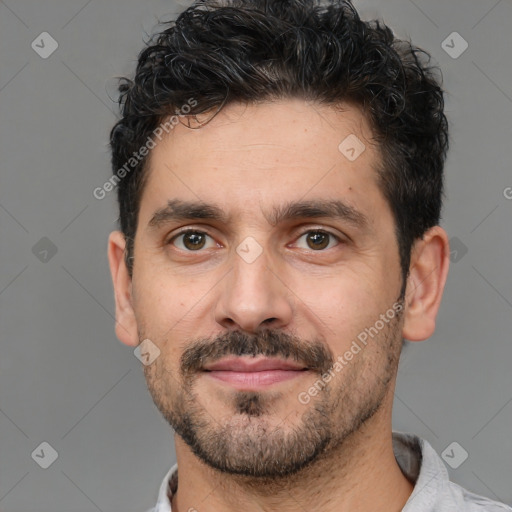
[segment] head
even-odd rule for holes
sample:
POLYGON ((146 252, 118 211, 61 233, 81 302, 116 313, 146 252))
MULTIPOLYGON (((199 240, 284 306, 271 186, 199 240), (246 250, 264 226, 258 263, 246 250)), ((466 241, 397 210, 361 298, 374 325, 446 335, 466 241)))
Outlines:
POLYGON ((159 410, 196 455, 216 469, 238 474, 264 477, 294 474, 379 417, 389 419, 395 378, 403 339, 418 341, 432 335, 448 267, 447 234, 438 226, 442 201, 444 160, 448 146, 447 122, 443 112, 443 91, 425 52, 395 38, 390 28, 378 22, 363 22, 349 2, 228 0, 195 3, 154 37, 140 55, 134 80, 123 79, 120 86, 122 117, 111 131, 112 160, 120 209, 120 231, 110 234, 109 257, 116 294, 117 334, 122 341, 134 347, 144 340, 160 355, 144 369, 150 391, 159 410), (206 368, 223 357, 232 356, 266 357, 294 360, 301 368, 300 376, 256 389, 213 380, 206 368))

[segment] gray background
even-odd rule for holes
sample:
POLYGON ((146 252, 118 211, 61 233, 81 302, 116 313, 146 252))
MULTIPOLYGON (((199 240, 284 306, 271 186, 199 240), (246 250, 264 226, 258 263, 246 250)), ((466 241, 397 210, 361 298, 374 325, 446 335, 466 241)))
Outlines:
MULTIPOLYGON (((114 193, 99 201, 91 193, 109 177, 108 133, 115 120, 114 76, 132 74, 139 49, 159 17, 178 12, 180 5, 168 1, 0 0, 0 100, 1 104, 0 279, 1 350, 0 357, 0 511, 5 512, 141 512, 154 505, 161 478, 175 460, 171 431, 155 407, 145 386, 141 365, 130 348, 120 343, 114 335, 114 303, 106 252, 108 233, 116 227, 117 212, 114 193), (30 46, 46 30, 60 45, 51 56, 43 60, 30 46), (58 452, 58 459, 47 469, 42 469, 30 455, 45 441, 58 452)), ((409 346, 404 353, 396 393, 393 428, 426 437, 440 454, 454 440, 470 454, 466 462, 449 472, 453 480, 474 491, 512 504, 512 386, 511 359, 512 276, 510 265, 512 250, 512 199, 511 145, 512 89, 512 4, 504 0, 355 0, 363 18, 381 17, 400 35, 429 50, 442 69, 448 94, 446 110, 452 125, 452 146, 446 168, 447 196, 443 225, 455 239, 453 261, 435 335, 428 341, 409 346), (447 55, 441 43, 455 30, 470 44, 458 59, 447 55)))

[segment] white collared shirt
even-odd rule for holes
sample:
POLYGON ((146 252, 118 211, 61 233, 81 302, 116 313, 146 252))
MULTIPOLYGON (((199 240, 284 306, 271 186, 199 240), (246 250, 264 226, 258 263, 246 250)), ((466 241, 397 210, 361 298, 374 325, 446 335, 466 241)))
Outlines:
MULTIPOLYGON (((512 507, 503 504, 473 493, 450 481, 447 470, 442 460, 432 447, 427 441, 412 434, 393 431, 392 438, 395 457, 402 471, 411 482, 415 482, 414 490, 401 512, 512 512, 512 507)), ((171 496, 176 492, 178 483, 178 468, 176 463, 167 473, 160 487, 157 505, 146 512, 171 512, 171 496)))

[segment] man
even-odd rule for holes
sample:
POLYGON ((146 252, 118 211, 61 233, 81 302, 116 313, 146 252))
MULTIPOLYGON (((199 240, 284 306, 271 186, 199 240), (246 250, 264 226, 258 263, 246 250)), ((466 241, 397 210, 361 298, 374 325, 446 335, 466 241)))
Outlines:
POLYGON ((420 341, 432 336, 449 265, 448 237, 439 224, 448 133, 440 84, 422 51, 396 38, 386 25, 361 21, 351 4, 334 0, 329 4, 302 0, 234 0, 194 4, 163 30, 140 55, 135 80, 125 79, 120 87, 123 116, 111 132, 112 161, 118 190, 121 230, 110 235, 108 252, 116 299, 116 334, 124 344, 139 347, 147 384, 156 405, 174 430, 177 462, 164 479, 155 511, 191 512, 270 511, 495 511, 512 509, 471 493, 449 481, 444 465, 427 441, 410 434, 392 432, 391 417, 395 382, 403 340, 420 341))

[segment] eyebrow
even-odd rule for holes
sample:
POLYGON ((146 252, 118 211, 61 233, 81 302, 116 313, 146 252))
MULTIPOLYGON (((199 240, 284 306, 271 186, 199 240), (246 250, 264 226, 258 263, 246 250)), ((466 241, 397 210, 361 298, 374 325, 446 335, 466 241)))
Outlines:
POLYGON ((174 221, 201 219, 209 219, 219 221, 225 223, 229 220, 227 216, 222 209, 215 205, 206 203, 199 201, 185 201, 176 199, 169 200, 166 206, 155 211, 147 226, 156 229, 165 224, 174 221))
MULTIPOLYGON (((369 225, 368 217, 352 206, 340 200, 310 200, 308 201, 294 201, 278 206, 273 207, 272 211, 264 214, 267 221, 273 226, 288 220, 304 218, 319 218, 324 217, 348 222, 358 228, 363 228, 369 225)), ((168 201, 166 206, 155 211, 148 224, 149 228, 156 229, 170 222, 201 219, 207 219, 217 221, 221 223, 228 224, 231 218, 219 206, 199 201, 187 201, 175 199, 168 201)))
POLYGON ((307 201, 301 201, 289 202, 282 206, 276 206, 269 215, 264 215, 268 222, 273 226, 288 220, 302 218, 319 218, 324 217, 348 222, 356 227, 361 228, 368 226, 369 222, 368 218, 361 212, 352 206, 341 200, 311 200, 307 201))

